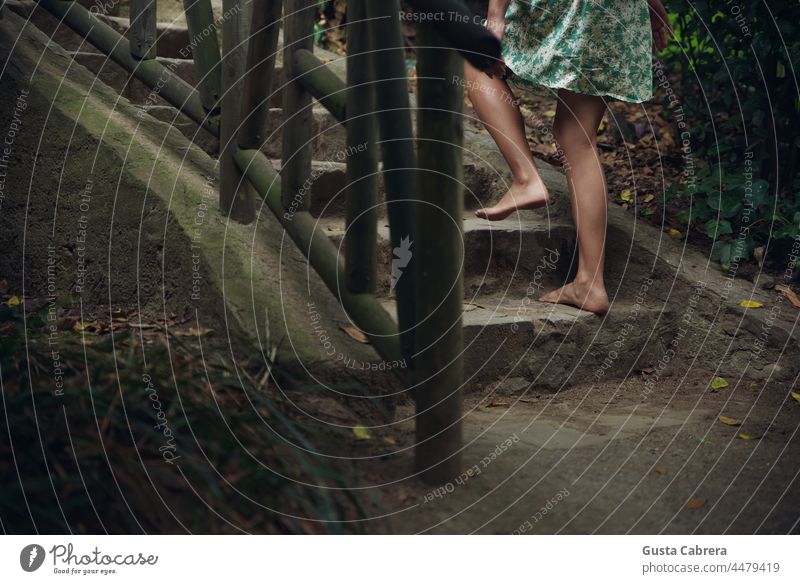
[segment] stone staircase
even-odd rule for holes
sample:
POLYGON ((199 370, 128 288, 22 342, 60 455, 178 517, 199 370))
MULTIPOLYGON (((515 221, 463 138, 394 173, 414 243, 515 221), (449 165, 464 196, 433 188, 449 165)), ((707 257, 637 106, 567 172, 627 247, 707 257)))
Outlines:
MULTIPOLYGON (((566 283, 575 271, 576 245, 563 175, 544 162, 539 167, 556 200, 547 210, 522 212, 496 224, 475 218, 472 210, 502 197, 510 176, 499 152, 467 107, 465 177, 464 255, 450 259, 464 265, 465 390, 491 389, 499 395, 517 395, 533 388, 550 391, 581 383, 619 381, 643 371, 665 376, 699 360, 719 366, 724 362, 728 372, 749 368, 749 375, 787 377, 794 373, 777 362, 787 335, 796 346, 795 331, 773 337, 761 365, 748 365, 745 358, 753 339, 743 331, 758 329, 760 315, 737 308, 739 297, 758 299, 758 294, 734 281, 735 295, 720 297, 724 276, 699 253, 685 248, 651 225, 644 225, 614 206, 610 211, 606 276, 613 307, 603 318, 569 307, 538 303, 537 299, 543 292, 566 283), (696 289, 698 280, 707 285, 696 289), (743 334, 730 336, 733 329, 743 334)), ((106 85, 159 120, 168 121, 212 156, 218 152, 219 142, 117 66, 32 3, 11 2, 11 9, 26 16, 106 85)), ((314 103, 314 173, 312 213, 335 242, 344 245, 345 130, 322 106, 314 103)), ((196 82, 193 61, 182 57, 181 48, 187 44, 188 32, 179 22, 164 27, 169 42, 159 40, 159 59, 189 83, 196 82)), ((379 296, 390 315, 395 311, 391 287, 392 254, 384 208, 379 217, 379 296)), ((280 95, 275 94, 268 122, 275 136, 262 149, 278 168, 280 164, 280 95)), ((346 62, 338 56, 318 49, 317 55, 343 77, 346 62)), ((128 21, 119 17, 104 17, 122 32, 128 21)), ((280 76, 282 60, 279 54, 275 73, 280 76)))

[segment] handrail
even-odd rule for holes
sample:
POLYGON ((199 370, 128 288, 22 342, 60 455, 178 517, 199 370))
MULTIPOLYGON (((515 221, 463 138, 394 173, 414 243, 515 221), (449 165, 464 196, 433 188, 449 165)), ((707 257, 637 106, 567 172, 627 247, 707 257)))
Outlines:
MULTIPOLYGON (((41 4, 189 117, 220 138, 220 210, 230 218, 246 223, 255 220, 256 206, 249 192, 256 191, 383 359, 407 363, 407 368, 393 368, 417 401, 416 467, 422 479, 442 483, 461 473, 461 424, 463 259, 462 124, 463 89, 448 79, 464 72, 455 49, 478 68, 485 68, 500 56, 499 41, 457 0, 410 0, 410 4, 425 11, 446 13, 446 18, 420 23, 418 138, 413 132, 399 0, 351 0, 347 84, 313 54, 315 0, 254 0, 252 17, 238 10, 224 22, 222 55, 214 33, 192 41, 192 53, 198 73, 199 90, 192 87, 155 59, 154 0, 133 0, 129 36, 137 39, 135 46, 74 1, 39 0, 41 4), (312 96, 346 126, 348 150, 347 165, 345 259, 319 226, 309 211, 312 152, 312 96), (392 249, 405 261, 401 277, 395 279, 397 324, 374 295, 377 273, 378 154, 381 158, 392 249), (262 151, 275 66, 279 21, 284 25, 282 162, 280 177, 262 151)), ((184 0, 189 30, 215 29, 209 0, 184 0)), ((227 7, 238 7, 243 0, 224 0, 227 7)))

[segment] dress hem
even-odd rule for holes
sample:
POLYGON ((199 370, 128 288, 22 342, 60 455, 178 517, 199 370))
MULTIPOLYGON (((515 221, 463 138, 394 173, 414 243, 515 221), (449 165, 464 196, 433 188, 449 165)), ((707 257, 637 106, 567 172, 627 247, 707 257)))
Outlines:
POLYGON ((548 83, 540 81, 535 81, 513 73, 505 78, 506 80, 524 90, 531 91, 537 88, 564 89, 576 93, 600 97, 606 97, 629 103, 643 103, 652 99, 656 95, 652 91, 648 97, 642 98, 619 94, 608 91, 588 91, 584 88, 570 87, 569 84, 548 83))

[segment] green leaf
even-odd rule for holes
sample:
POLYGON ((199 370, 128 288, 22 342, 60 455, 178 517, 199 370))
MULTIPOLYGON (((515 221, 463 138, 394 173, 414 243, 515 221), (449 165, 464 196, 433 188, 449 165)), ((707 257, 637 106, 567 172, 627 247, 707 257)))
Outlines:
POLYGON ((367 428, 361 425, 358 425, 352 428, 353 433, 358 440, 367 440, 371 438, 371 434, 367 428))
POLYGON ((717 390, 728 387, 729 385, 728 381, 725 378, 717 376, 718 377, 714 377, 711 383, 711 387, 713 390, 717 390))

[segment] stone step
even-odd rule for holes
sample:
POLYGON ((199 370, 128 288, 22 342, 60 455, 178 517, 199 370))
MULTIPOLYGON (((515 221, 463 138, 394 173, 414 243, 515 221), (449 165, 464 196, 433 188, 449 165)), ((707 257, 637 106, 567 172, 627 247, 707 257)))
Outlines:
MULTIPOLYGON (((478 302, 465 302, 463 311, 465 388, 471 391, 497 390, 498 395, 516 395, 532 387, 538 390, 556 391, 580 383, 619 381, 651 366, 663 355, 663 346, 669 343, 674 333, 668 319, 659 321, 660 310, 636 308, 626 301, 616 301, 608 315, 602 317, 567 306, 547 304, 526 296, 485 297, 478 302), (622 326, 630 320, 634 312, 638 326, 621 338, 622 326)), ((384 299, 381 304, 396 320, 396 302, 392 299, 384 299)))

